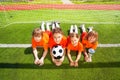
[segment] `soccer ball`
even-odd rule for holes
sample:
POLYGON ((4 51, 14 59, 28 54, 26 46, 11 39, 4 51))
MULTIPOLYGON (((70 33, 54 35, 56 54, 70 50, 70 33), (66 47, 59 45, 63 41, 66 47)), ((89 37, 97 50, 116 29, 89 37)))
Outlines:
POLYGON ((57 45, 53 47, 52 50, 52 55, 53 55, 55 59, 59 59, 62 58, 64 51, 62 47, 63 46, 57 45))

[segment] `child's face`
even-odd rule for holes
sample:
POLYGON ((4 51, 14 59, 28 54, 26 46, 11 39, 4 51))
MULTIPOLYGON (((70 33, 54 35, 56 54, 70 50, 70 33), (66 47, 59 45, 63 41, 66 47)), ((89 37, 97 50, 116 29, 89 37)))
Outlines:
POLYGON ((54 33, 53 35, 54 41, 58 44, 61 42, 63 35, 59 33, 54 33))
POLYGON ((88 40, 91 44, 92 43, 96 41, 96 38, 93 36, 89 37, 88 36, 88 40))
POLYGON ((71 40, 72 45, 75 46, 78 44, 79 40, 77 37, 72 37, 71 40))
POLYGON ((39 42, 41 40, 41 36, 34 36, 34 40, 37 42, 39 42))

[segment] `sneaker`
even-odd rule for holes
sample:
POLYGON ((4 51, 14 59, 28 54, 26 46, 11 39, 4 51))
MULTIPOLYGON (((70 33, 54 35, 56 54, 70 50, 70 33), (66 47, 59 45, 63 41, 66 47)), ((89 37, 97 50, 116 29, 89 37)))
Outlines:
POLYGON ((73 33, 73 25, 71 25, 70 29, 70 33, 73 33))
POLYGON ((88 27, 88 31, 91 32, 93 29, 93 27, 88 27))
POLYGON ((52 26, 52 23, 51 22, 47 22, 46 25, 46 30, 50 31, 50 26, 52 26))
POLYGON ((44 28, 45 23, 46 22, 42 21, 41 26, 41 30, 44 31, 45 31, 45 26, 44 28))
POLYGON ((75 33, 79 34, 78 33, 78 30, 77 25, 74 25, 75 33))
POLYGON ((82 32, 86 32, 85 25, 86 24, 82 24, 80 27, 82 30, 82 32))
POLYGON ((59 26, 60 23, 58 22, 54 22, 56 27, 59 28, 60 28, 60 24, 59 26))
POLYGON ((56 26, 54 22, 52 22, 52 30, 55 29, 55 25, 56 26))

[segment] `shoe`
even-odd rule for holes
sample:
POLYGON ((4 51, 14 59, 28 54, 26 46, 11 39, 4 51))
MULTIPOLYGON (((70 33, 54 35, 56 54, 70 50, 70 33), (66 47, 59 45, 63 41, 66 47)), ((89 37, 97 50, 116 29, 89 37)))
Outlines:
POLYGON ((91 32, 93 29, 93 27, 88 27, 88 31, 91 32))
POLYGON ((46 24, 46 30, 49 31, 50 31, 50 26, 52 26, 52 23, 48 22, 46 24))
POLYGON ((54 22, 56 27, 59 28, 60 28, 60 23, 58 22, 54 22))
POLYGON ((70 29, 70 33, 73 33, 73 25, 71 25, 70 29))
POLYGON ((43 21, 42 20, 41 26, 41 30, 44 31, 45 31, 44 24, 45 26, 45 22, 43 21))
POLYGON ((77 25, 74 25, 75 33, 78 34, 78 30, 77 25))
POLYGON ((82 30, 82 32, 86 32, 85 25, 86 24, 82 24, 80 27, 82 30))

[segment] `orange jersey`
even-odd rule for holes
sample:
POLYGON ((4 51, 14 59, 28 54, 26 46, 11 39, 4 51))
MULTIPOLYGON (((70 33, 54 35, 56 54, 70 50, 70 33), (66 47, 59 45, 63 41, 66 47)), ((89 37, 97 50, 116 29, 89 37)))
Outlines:
POLYGON ((66 48, 67 40, 68 39, 64 36, 63 35, 62 39, 59 44, 57 44, 54 40, 52 35, 49 40, 49 47, 52 48, 57 45, 60 45, 64 48, 66 48))
POLYGON ((81 36, 83 46, 86 48, 91 48, 96 49, 98 45, 98 41, 94 43, 90 43, 90 42, 84 39, 87 34, 87 32, 83 32, 81 36))
POLYGON ((91 43, 86 40, 82 40, 82 43, 85 48, 91 48, 96 49, 98 45, 98 42, 94 43, 91 43))
POLYGON ((82 52, 83 50, 83 46, 79 41, 77 45, 78 46, 73 46, 71 42, 69 44, 68 42, 67 49, 69 50, 78 51, 82 52))
POLYGON ((43 35, 42 39, 38 42, 35 41, 33 37, 32 40, 32 48, 37 48, 35 47, 40 46, 44 48, 44 50, 47 50, 48 48, 49 37, 47 33, 44 32, 43 35))

